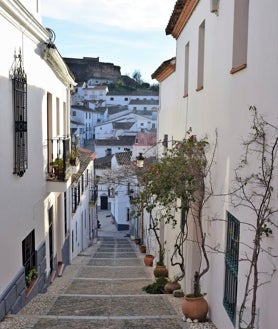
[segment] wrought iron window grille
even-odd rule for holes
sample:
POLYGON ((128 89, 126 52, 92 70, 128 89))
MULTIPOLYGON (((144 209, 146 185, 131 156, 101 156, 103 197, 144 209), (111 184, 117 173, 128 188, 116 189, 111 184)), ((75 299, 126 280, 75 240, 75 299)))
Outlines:
POLYGON ((14 168, 13 173, 21 177, 23 176, 25 172, 28 167, 28 145, 27 122, 27 77, 23 67, 23 62, 20 48, 18 54, 14 53, 14 61, 12 67, 10 71, 10 77, 12 81, 13 87, 13 98, 14 120, 14 168))
POLYGON ((227 240, 226 244, 225 265, 225 282, 223 304, 230 319, 235 326, 236 323, 236 316, 237 298, 238 276, 239 247, 240 231, 240 223, 232 214, 227 211, 227 240))

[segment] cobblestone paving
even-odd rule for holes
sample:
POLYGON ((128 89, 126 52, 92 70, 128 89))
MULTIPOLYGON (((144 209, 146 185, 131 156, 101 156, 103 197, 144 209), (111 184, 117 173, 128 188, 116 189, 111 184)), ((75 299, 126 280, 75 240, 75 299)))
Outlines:
MULTIPOLYGON (((149 295, 142 291, 142 287, 152 282, 152 272, 143 265, 142 256, 129 238, 124 238, 115 232, 113 237, 104 236, 95 244, 80 254, 65 270, 62 277, 56 278, 48 289, 47 293, 38 295, 17 314, 7 316, 0 324, 0 329, 121 329, 192 329, 191 325, 183 321, 180 309, 181 299, 166 295, 149 295)), ((213 327, 193 327, 201 329, 213 327)))

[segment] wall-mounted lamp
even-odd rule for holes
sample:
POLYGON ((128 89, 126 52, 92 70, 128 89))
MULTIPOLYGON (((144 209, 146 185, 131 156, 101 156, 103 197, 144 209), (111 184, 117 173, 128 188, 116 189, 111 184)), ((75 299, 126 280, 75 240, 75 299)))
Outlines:
POLYGON ((145 158, 144 158, 142 153, 138 153, 140 154, 136 157, 137 163, 136 163, 138 168, 143 168, 144 166, 144 162, 145 158))

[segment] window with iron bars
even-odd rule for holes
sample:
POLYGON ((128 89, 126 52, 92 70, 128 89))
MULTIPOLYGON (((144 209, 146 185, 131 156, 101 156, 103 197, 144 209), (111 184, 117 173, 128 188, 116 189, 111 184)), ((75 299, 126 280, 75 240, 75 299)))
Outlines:
POLYGON ((13 87, 13 98, 14 120, 14 168, 13 173, 21 177, 23 176, 25 172, 28 167, 28 150, 27 127, 27 77, 23 67, 22 61, 21 50, 18 55, 14 54, 14 62, 11 71, 11 76, 13 87))
POLYGON ((35 243, 35 232, 33 229, 28 236, 22 241, 22 257, 23 265, 25 268, 25 275, 27 276, 30 271, 32 268, 36 268, 36 262, 35 243))
POLYGON ((223 304, 231 321, 235 326, 236 320, 237 293, 238 281, 238 268, 239 250, 240 228, 240 223, 232 214, 227 211, 227 233, 226 242, 225 265, 225 280, 224 293, 223 304))

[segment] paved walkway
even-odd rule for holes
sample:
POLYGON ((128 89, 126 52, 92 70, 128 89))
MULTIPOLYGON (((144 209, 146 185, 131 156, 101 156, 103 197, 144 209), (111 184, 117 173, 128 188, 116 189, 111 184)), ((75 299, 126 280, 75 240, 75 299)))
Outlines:
POLYGON ((152 282, 152 269, 143 265, 143 255, 139 253, 135 244, 125 235, 129 232, 118 232, 112 222, 108 212, 100 212, 99 217, 101 224, 98 241, 74 259, 73 263, 65 268, 63 276, 55 279, 48 289, 47 293, 38 295, 17 314, 8 316, 0 324, 0 329, 89 329, 93 328, 102 329, 188 329, 188 324, 182 321, 182 316, 179 310, 181 300, 168 295, 149 295, 142 291, 142 287, 152 282))

